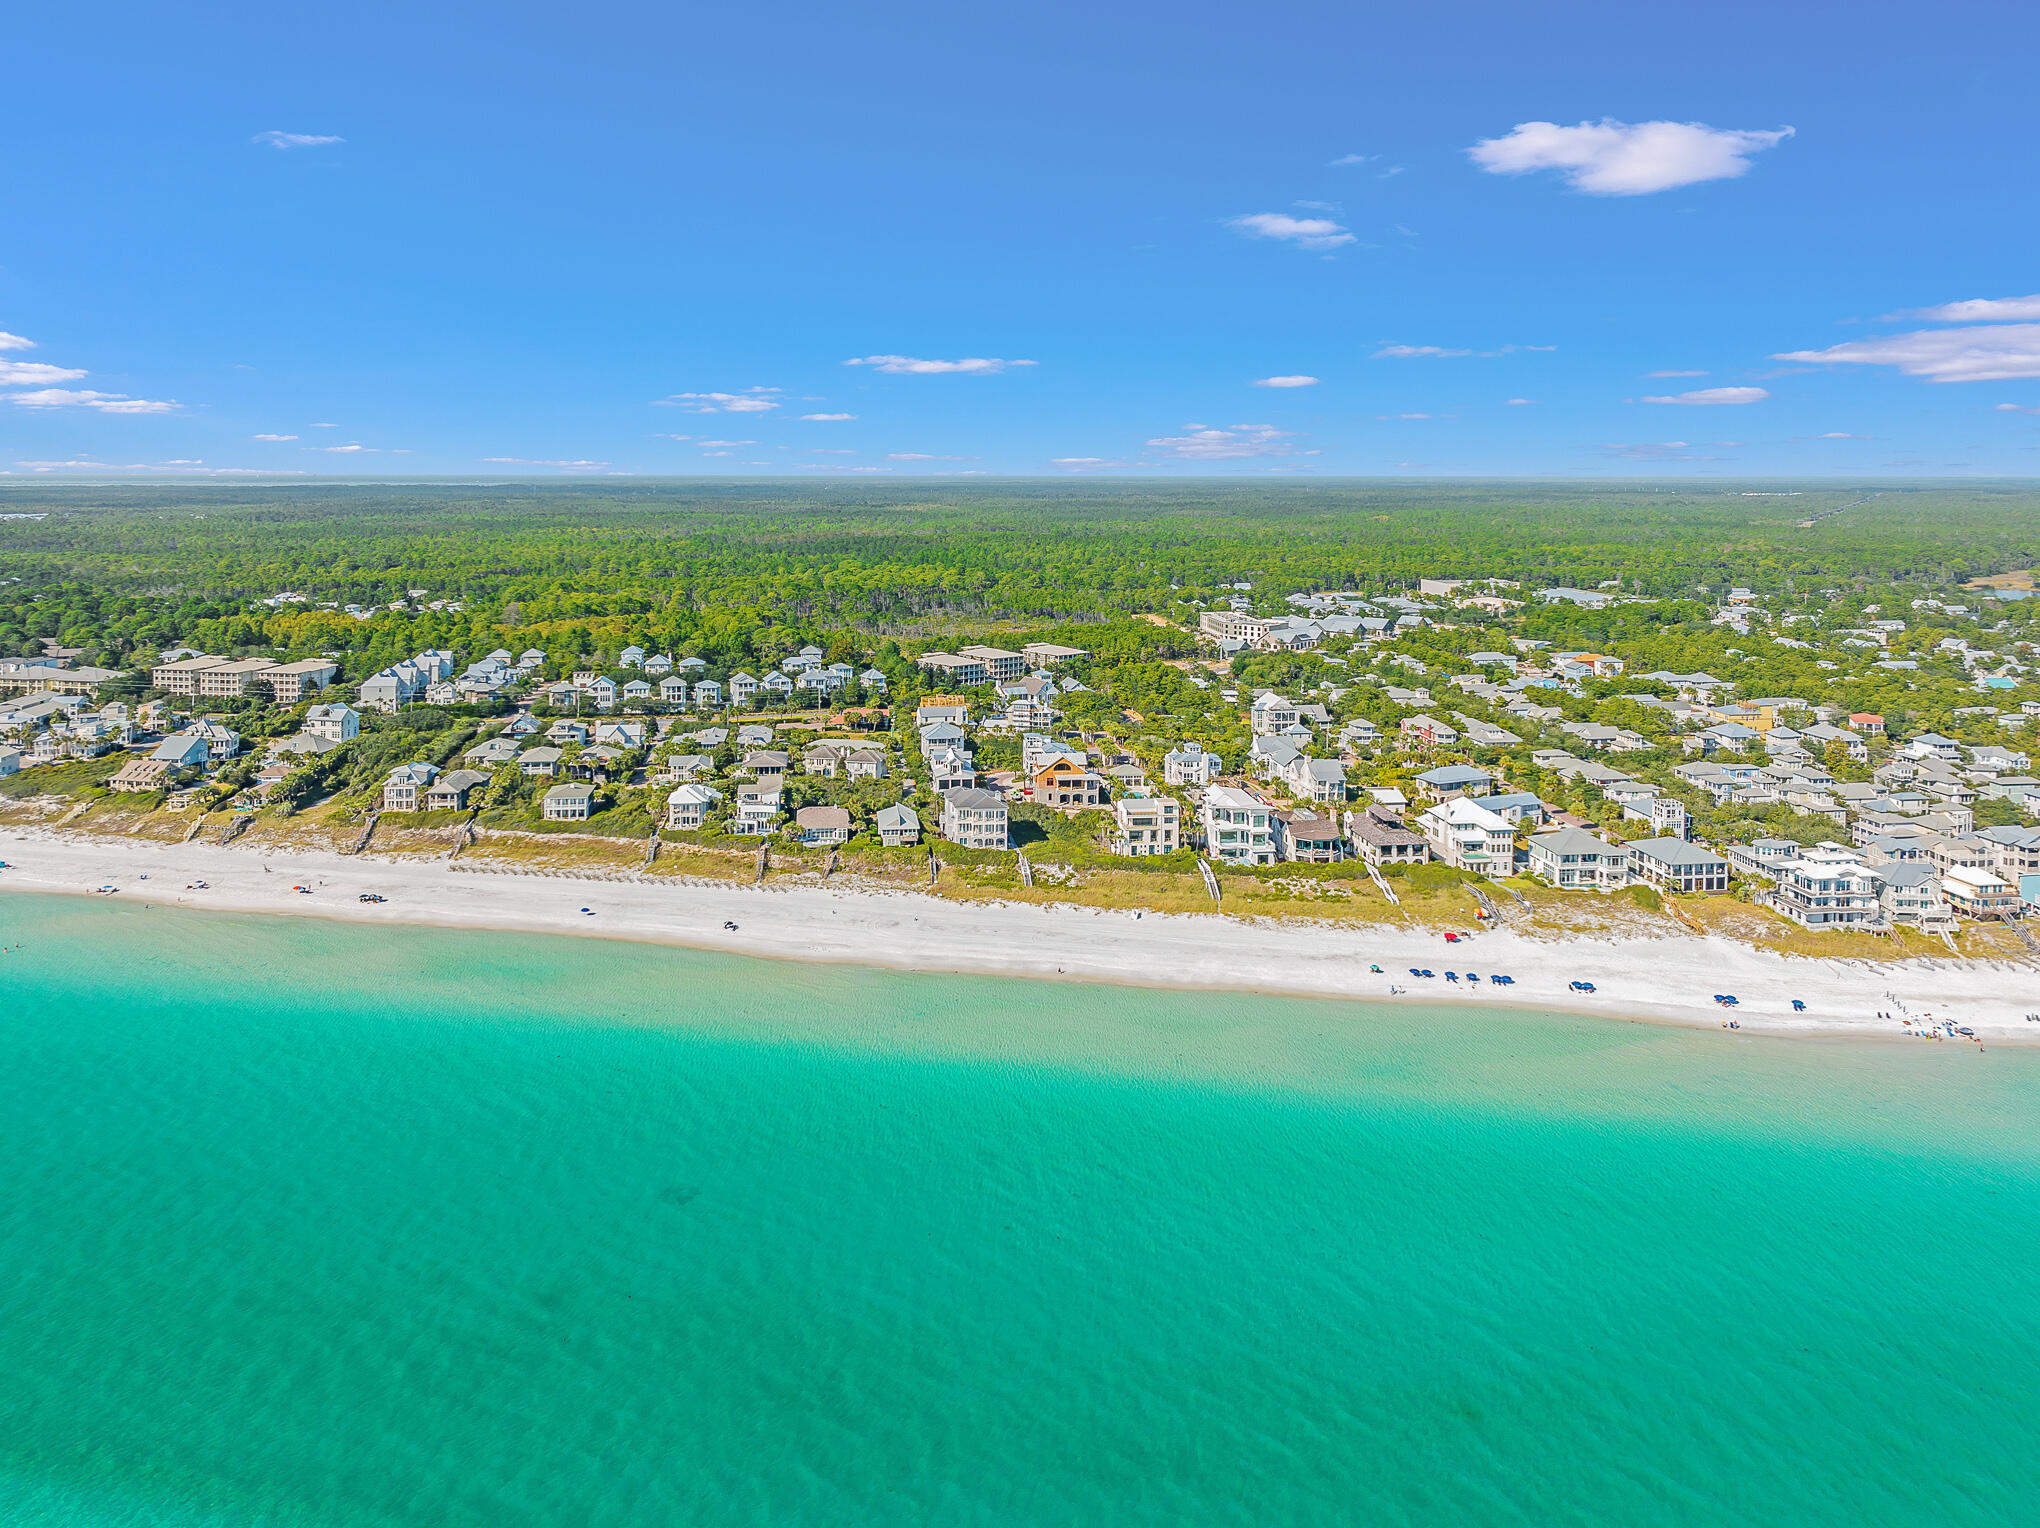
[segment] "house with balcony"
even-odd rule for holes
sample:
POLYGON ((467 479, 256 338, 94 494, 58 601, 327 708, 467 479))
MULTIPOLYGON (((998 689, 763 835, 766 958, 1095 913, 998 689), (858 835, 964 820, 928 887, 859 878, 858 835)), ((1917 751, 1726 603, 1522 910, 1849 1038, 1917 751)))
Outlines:
POLYGON ((950 790, 942 795, 941 834, 945 839, 962 847, 1001 850, 1010 847, 1010 825, 1007 801, 996 792, 974 788, 950 790))
POLYGON ((1879 869, 1863 863, 1855 852, 1837 845, 1816 846, 1771 867, 1774 887, 1765 900, 1777 911, 1810 930, 1884 927, 1883 877, 1879 869))
POLYGON ((483 771, 465 768, 449 771, 439 776, 426 792, 423 799, 425 810, 461 810, 470 805, 470 798, 475 790, 488 784, 490 776, 483 771))
POLYGON ((1712 852, 1680 838, 1652 838, 1629 843, 1631 879, 1643 882, 1664 893, 1715 892, 1727 890, 1730 873, 1729 862, 1712 852))
POLYGON ((1941 889, 1947 904, 1954 912, 1973 919, 2006 920, 2022 916, 2024 907, 2017 884, 1992 870, 1978 866, 1961 866, 1946 872, 1941 876, 1941 889))
POLYGON ((890 847, 911 846, 919 843, 922 829, 918 814, 904 804, 894 804, 881 809, 874 816, 874 826, 882 845, 890 847))
POLYGON ((730 832, 736 834, 763 837, 771 832, 781 813, 782 791, 777 781, 768 784, 763 782, 741 787, 737 790, 730 832))
POLYGON ((1437 860, 1463 870, 1490 876, 1505 876, 1514 872, 1514 822, 1486 810, 1469 796, 1457 796, 1441 801, 1421 813, 1416 822, 1437 860))
POLYGON ((723 799, 721 793, 708 785, 696 782, 686 782, 677 786, 667 797, 666 828, 677 831, 698 831, 705 827, 710 812, 723 799))
POLYGON ((1172 853, 1181 847, 1180 804, 1175 798, 1136 788, 1126 792, 1113 802, 1114 826, 1110 844, 1111 852, 1118 855, 1141 857, 1172 853))
POLYGON ((387 775, 381 799, 381 810, 388 812, 414 812, 422 809, 424 795, 440 772, 437 767, 428 763, 418 762, 398 766, 387 775))
POLYGON ((1272 808, 1244 790, 1215 784, 1206 791, 1202 812, 1206 857, 1224 862, 1249 865, 1272 865, 1278 860, 1272 808))
POLYGON ((1389 866, 1427 863, 1431 857, 1429 840, 1422 834, 1411 830, 1394 809, 1377 803, 1360 810, 1345 812, 1343 820, 1345 835, 1361 860, 1378 869, 1389 866))
POLYGON ((1164 777, 1167 784, 1180 787, 1207 785, 1224 771, 1222 756, 1207 751, 1197 742, 1187 741, 1164 756, 1164 777))
POLYGON ((1581 829, 1566 827, 1532 835, 1529 840, 1529 873, 1556 887, 1571 889, 1615 889, 1629 884, 1629 855, 1626 848, 1616 847, 1581 829))
POLYGON ((586 821, 591 816, 595 790, 592 785, 581 782, 568 782, 555 785, 546 792, 542 801, 543 820, 555 822, 586 821))

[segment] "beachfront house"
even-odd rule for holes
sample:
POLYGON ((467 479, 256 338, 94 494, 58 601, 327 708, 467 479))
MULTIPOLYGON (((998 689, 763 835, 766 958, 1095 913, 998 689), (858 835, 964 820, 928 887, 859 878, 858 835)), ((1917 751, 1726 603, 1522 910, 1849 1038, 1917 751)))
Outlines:
POLYGON ((697 831, 704 828, 710 811, 723 799, 721 793, 710 786, 697 782, 686 782, 677 786, 667 797, 666 828, 678 831, 697 831))
POLYGON ((1334 820, 1296 812, 1276 812, 1274 816, 1278 856, 1282 861, 1325 864, 1343 861, 1347 856, 1347 844, 1339 826, 1334 820))
POLYGON ((1941 878, 1942 893, 1949 907, 1963 916, 1979 919, 2011 919, 2020 915, 2023 909, 2023 902, 2017 886, 2005 877, 1990 869, 1980 866, 1959 866, 1947 871, 1941 878))
MULTIPOLYGON (((170 765, 152 758, 136 758, 126 763, 108 782, 109 789, 116 792, 133 793, 153 792, 163 789, 169 784, 172 772, 170 765)), ((14 773, 13 769, 6 768, 6 760, 0 760, 0 775, 14 773)), ((1 752, 18 756, 15 750, 7 749, 1 752)))
POLYGON ((777 782, 760 783, 739 788, 736 796, 735 809, 730 829, 731 833, 752 836, 762 836, 770 833, 781 812, 782 791, 777 782))
POLYGON ((545 794, 542 804, 543 820, 554 822, 568 822, 585 821, 590 817, 595 791, 592 785, 580 782, 566 782, 551 787, 545 794))
POLYGON ((1775 884, 1769 898, 1771 907, 1807 928, 1822 929, 1874 927, 1884 924, 1882 872, 1861 862, 1852 852, 1821 846, 1770 867, 1775 884))
POLYGON ((381 809, 386 812, 414 812, 421 809, 424 795, 440 772, 436 766, 421 761, 398 766, 387 775, 381 801, 381 809))
POLYGON ((1136 788, 1123 793, 1113 804, 1114 828, 1111 840, 1111 852, 1120 855, 1144 857, 1172 853, 1181 847, 1180 826, 1180 805, 1175 798, 1136 788))
POLYGON ((1653 838, 1629 843, 1631 877, 1666 893, 1715 892, 1727 890, 1730 873, 1729 862, 1715 854, 1680 838, 1653 838))
POLYGON ((918 843, 921 835, 920 817, 911 809, 899 803, 881 809, 874 816, 874 825, 883 846, 910 846, 918 843))
POLYGON ((1436 859, 1461 869, 1484 875, 1505 876, 1514 872, 1514 823, 1485 809, 1469 796, 1456 796, 1435 804, 1419 816, 1416 826, 1423 832, 1436 859))
POLYGON ((1429 841, 1421 834, 1411 830, 1394 808, 1375 803, 1360 811, 1348 811, 1343 818, 1346 836, 1362 860, 1372 867, 1428 863, 1430 857, 1429 841))
POLYGON ((941 834, 945 839, 962 847, 1001 850, 1010 846, 1009 812, 1006 800, 994 791, 970 788, 949 791, 942 796, 941 834))
POLYGON ((1617 889, 1629 883, 1629 857, 1627 849, 1613 846, 1583 829, 1563 827, 1529 837, 1529 872, 1557 888, 1617 889))
POLYGON ((458 810, 467 808, 472 791, 489 783, 490 776, 483 771, 472 769, 460 769, 445 773, 432 783, 424 797, 425 810, 458 810))
POLYGON ((1272 812, 1268 805, 1241 789, 1214 785, 1207 790, 1203 805, 1202 822, 1207 857, 1229 863, 1256 865, 1273 865, 1277 858, 1272 812))
POLYGON ((848 840, 851 830, 851 816, 845 808, 835 806, 819 805, 801 808, 796 813, 790 833, 802 844, 811 847, 840 845, 848 840))

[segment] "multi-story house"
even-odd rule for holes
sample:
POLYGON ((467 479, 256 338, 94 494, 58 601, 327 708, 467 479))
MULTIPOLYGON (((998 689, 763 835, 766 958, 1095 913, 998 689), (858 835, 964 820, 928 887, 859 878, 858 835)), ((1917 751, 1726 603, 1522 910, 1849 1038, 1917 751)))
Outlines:
POLYGON ((1164 756, 1164 777, 1167 784, 1175 786, 1202 786, 1208 784, 1223 772, 1222 756, 1207 751, 1198 743, 1189 740, 1164 756))
POLYGON ((569 782, 552 786, 542 799, 542 816, 547 821, 586 821, 591 815, 595 791, 592 785, 579 782, 569 782))
POLYGON ((678 831, 697 831, 704 827, 709 813, 722 799, 721 793, 709 786, 698 782, 688 782, 679 785, 669 793, 665 827, 678 831))
POLYGON ((1298 706, 1278 693, 1270 691, 1262 694, 1253 701, 1249 715, 1251 729, 1256 736, 1278 735, 1299 722, 1298 706))
POLYGON ((1139 857, 1172 853, 1181 847, 1180 826, 1180 804, 1175 798, 1135 788, 1122 794, 1113 804, 1115 826, 1111 841, 1111 853, 1139 857))
POLYGON ((1087 767, 1083 759, 1073 754, 1059 752, 1037 761, 1028 776, 1028 796, 1033 802, 1066 810, 1094 808, 1105 804, 1108 792, 1105 779, 1087 767))
POLYGON ((381 802, 381 809, 388 812, 415 812, 422 808, 424 795, 439 774, 438 768, 428 763, 416 762, 398 766, 387 776, 381 802))
POLYGON ((1435 804, 1418 817, 1416 825, 1428 841, 1436 859, 1459 868, 1484 875, 1505 876, 1514 872, 1514 823, 1485 809, 1470 797, 1458 796, 1435 804))
POLYGON ((1553 886, 1568 888, 1618 889, 1628 883, 1629 855, 1627 849, 1616 847, 1581 829, 1567 827, 1533 835, 1529 840, 1529 871, 1553 886))
POLYGON ((1256 865, 1275 864, 1277 857, 1272 810, 1267 804, 1244 791, 1232 787, 1214 786, 1206 791, 1202 814, 1206 856, 1229 863, 1256 865))
POLYGON ((1727 861, 1712 852, 1680 839, 1654 838, 1629 843, 1631 878, 1648 884, 1662 892, 1673 893, 1726 891, 1731 869, 1727 861))
POLYGON ((1343 818, 1346 836, 1366 863, 1374 867, 1427 863, 1430 858, 1430 843, 1422 834, 1412 831, 1393 810, 1375 804, 1360 811, 1348 811, 1343 818))
POLYGON ((978 789, 956 789, 942 794, 941 834, 944 838, 962 847, 1002 850, 1010 846, 1009 807, 1004 798, 996 792, 978 789))

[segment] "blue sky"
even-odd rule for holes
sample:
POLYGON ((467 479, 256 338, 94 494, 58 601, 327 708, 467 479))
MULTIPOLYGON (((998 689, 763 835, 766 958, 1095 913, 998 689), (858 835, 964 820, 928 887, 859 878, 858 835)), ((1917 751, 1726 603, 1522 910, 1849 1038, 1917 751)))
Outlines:
POLYGON ((1570 6, 1139 5, 694 7, 509 3, 482 7, 45 6, 10 17, 10 100, 0 132, 0 472, 749 475, 2032 474, 2040 467, 2040 311, 2027 6, 1953 3, 1895 30, 1862 5, 1570 6))

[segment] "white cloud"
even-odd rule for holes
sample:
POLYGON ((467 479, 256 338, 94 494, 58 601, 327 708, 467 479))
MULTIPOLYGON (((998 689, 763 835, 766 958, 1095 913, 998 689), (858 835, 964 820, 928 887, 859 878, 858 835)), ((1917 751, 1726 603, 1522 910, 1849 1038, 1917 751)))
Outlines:
POLYGON ((2031 415, 2040 415, 2040 407, 2025 406, 2008 403, 2002 403, 1994 406, 1994 412, 2012 412, 2031 415))
POLYGON ((2040 377, 2040 324, 2010 324, 1938 330, 1919 331, 1839 344, 1825 349, 1780 353, 1772 358, 1781 360, 1893 366, 1904 375, 1924 377, 1936 383, 2010 380, 2040 377))
POLYGON ((77 380, 87 375, 84 369, 67 368, 44 363, 0 361, 0 386, 13 386, 48 385, 77 380))
POLYGON ((1718 387, 1690 391, 1675 395, 1644 396, 1642 402, 1654 404, 1693 405, 1737 405, 1754 403, 1771 397, 1767 389, 1756 387, 1718 387))
POLYGON ((2040 294, 2030 296, 1998 299, 1972 299, 1904 312, 1893 317, 1945 322, 1996 322, 2040 319, 2040 294))
POLYGON ((306 448, 320 450, 328 453, 339 454, 360 453, 379 454, 379 448, 371 448, 355 443, 347 443, 341 445, 319 448, 306 448))
POLYGON ((36 348, 35 342, 20 336, 0 330, 0 352, 36 348))
POLYGON ((871 366, 883 373, 902 375, 962 374, 981 375, 996 374, 1011 366, 1033 366, 1039 363, 1031 360, 969 357, 955 360, 926 359, 886 354, 847 359, 842 364, 852 366, 871 366))
POLYGON ((250 142, 268 145, 280 150, 327 146, 346 142, 344 138, 338 136, 294 133, 277 130, 268 130, 254 135, 250 142))
POLYGON ((1122 460, 1091 457, 1052 458, 1050 465, 1070 468, 1117 467, 1129 465, 1122 460))
POLYGON ((731 448, 749 446, 758 444, 758 440, 737 440, 703 439, 697 443, 704 448, 731 448))
POLYGON ((654 401, 659 406, 677 407, 691 412, 706 413, 724 412, 737 413, 765 412, 780 407, 779 401, 768 396, 781 390, 774 387, 752 387, 741 393, 717 392, 685 392, 654 401))
POLYGON ((960 461, 981 459, 974 456, 940 455, 911 452, 895 452, 887 454, 887 459, 894 461, 960 461))
POLYGON ((1824 432, 1810 438, 1821 440, 1870 440, 1874 437, 1846 432, 1824 432))
POLYGON ((1291 204, 1301 208, 1329 213, 1340 213, 1343 209, 1340 204, 1327 201, 1300 199, 1291 204))
POLYGON ((1657 121, 1634 124, 1605 119, 1567 127, 1548 122, 1521 123, 1504 136, 1479 142, 1467 151, 1476 165, 1492 174, 1520 174, 1549 169, 1563 172, 1570 187, 1591 194, 1617 196, 1638 195, 1743 175, 1749 169, 1749 157, 1793 135, 1792 127, 1766 131, 1723 130, 1696 123, 1657 121))
POLYGON ((314 422, 311 426, 312 428, 331 429, 340 427, 336 423, 330 422, 314 422))
POLYGON ((36 391, 5 395, 6 401, 23 407, 42 408, 83 407, 110 414, 161 414, 175 411, 179 405, 173 401, 148 400, 90 390, 74 390, 58 388, 46 388, 36 391))
POLYGON ((828 422, 854 420, 859 416, 849 413, 810 413, 798 417, 803 421, 828 422))
POLYGON ((605 470, 611 466, 609 461, 526 459, 499 457, 482 458, 485 463, 499 464, 539 466, 568 470, 595 471, 605 470))
POLYGON ((257 433, 253 438, 260 441, 273 442, 285 442, 300 439, 296 434, 257 433))
POLYGON ((802 448, 804 454, 858 454, 855 448, 802 448))
POLYGON ((1417 346, 1402 344, 1389 344, 1374 352, 1370 358, 1456 358, 1470 356, 1473 352, 1467 349, 1453 349, 1427 345, 1417 346))
POLYGON ((296 472, 267 468, 237 467, 207 467, 202 462, 186 460, 149 464, 110 464, 75 458, 61 461, 18 460, 14 466, 38 473, 77 471, 134 473, 194 473, 200 475, 259 475, 263 476, 302 475, 296 472))
POLYGON ((1304 249, 1318 251, 1328 250, 1356 242, 1356 236, 1335 221, 1323 218, 1296 218, 1282 213, 1258 213, 1231 218, 1226 225, 1248 236, 1293 241, 1304 249))
POLYGON ((1285 438, 1288 433, 1264 426, 1242 425, 1222 429, 1191 424, 1183 427, 1188 433, 1180 436, 1153 438, 1145 443, 1148 448, 1189 460, 1218 460, 1291 455, 1294 449, 1285 438))
POLYGON ((1687 370, 1668 369, 1652 371, 1646 375, 1652 379, 1666 379, 1700 377, 1710 374, 1705 370, 1687 370))
MULTIPOLYGON (((802 463, 794 465, 810 470, 870 473, 888 473, 895 469, 881 466, 860 464, 820 463, 802 463)), ((755 465, 770 465, 765 462, 755 465)))
POLYGON ((1714 461, 1722 458, 1688 454, 1688 443, 1681 441, 1626 444, 1610 443, 1600 448, 1607 454, 1625 459, 1698 461, 1714 461))
POLYGON ((676 434, 661 432, 655 432, 651 438, 660 438, 678 441, 690 441, 693 437, 683 434, 676 434))
POLYGON ((1381 156, 1355 153, 1349 153, 1328 162, 1329 167, 1339 167, 1363 164, 1372 162, 1381 156))
POLYGON ((1252 381, 1250 385, 1257 387, 1272 388, 1297 388, 1318 385, 1319 379, 1313 376, 1301 375, 1288 375, 1286 376, 1273 376, 1252 381))
POLYGON ((1537 401, 1526 398, 1516 397, 1505 400, 1505 406, 1527 406, 1532 405, 1537 401))

